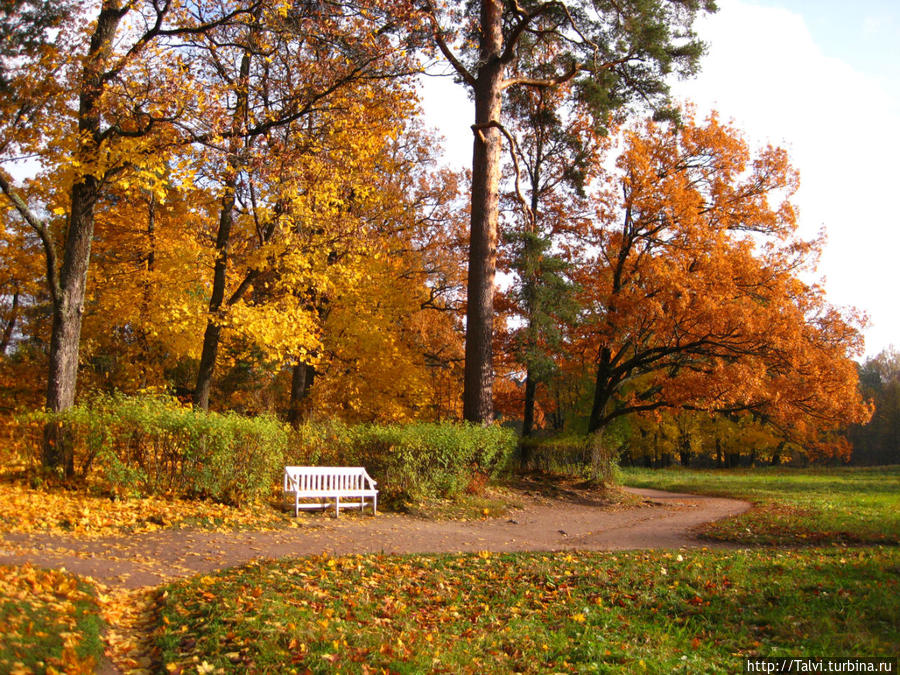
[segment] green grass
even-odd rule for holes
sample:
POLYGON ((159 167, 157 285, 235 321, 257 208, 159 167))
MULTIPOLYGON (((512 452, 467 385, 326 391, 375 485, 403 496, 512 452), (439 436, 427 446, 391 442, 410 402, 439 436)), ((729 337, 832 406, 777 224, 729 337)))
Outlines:
POLYGON ((877 547, 857 549, 721 552, 708 551, 550 554, 475 554, 444 556, 360 556, 295 559, 259 563, 169 585, 160 615, 158 641, 168 672, 334 672, 363 673, 367 668, 401 673, 616 672, 741 672, 743 656, 785 656, 850 654, 892 656, 900 651, 900 550, 877 547))
POLYGON ((87 673, 92 672, 104 654, 100 635, 103 625, 92 586, 65 572, 38 569, 30 565, 18 566, 0 566, 0 672, 46 672, 87 673))
POLYGON ((745 514, 706 526, 702 533, 711 539, 749 544, 787 545, 834 544, 900 544, 900 466, 868 468, 762 468, 737 470, 623 469, 624 485, 747 499, 755 507, 745 514))

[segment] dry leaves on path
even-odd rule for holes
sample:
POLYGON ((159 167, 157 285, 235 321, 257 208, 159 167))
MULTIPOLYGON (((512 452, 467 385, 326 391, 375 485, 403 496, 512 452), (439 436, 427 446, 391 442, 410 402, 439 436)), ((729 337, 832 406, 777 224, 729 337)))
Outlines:
POLYGON ((8 532, 32 533, 71 534, 86 538, 138 532, 150 532, 164 528, 196 528, 226 531, 241 529, 263 530, 284 527, 286 516, 265 503, 239 508, 212 502, 156 497, 132 499, 114 499, 92 495, 86 491, 57 488, 34 489, 17 482, 0 482, 0 530, 8 532))
POLYGON ((129 675, 150 675, 158 658, 158 650, 154 645, 155 637, 153 630, 157 623, 158 605, 164 598, 155 588, 142 588, 131 590, 102 588, 98 596, 102 616, 108 627, 104 640, 106 644, 106 656, 120 672, 129 675))

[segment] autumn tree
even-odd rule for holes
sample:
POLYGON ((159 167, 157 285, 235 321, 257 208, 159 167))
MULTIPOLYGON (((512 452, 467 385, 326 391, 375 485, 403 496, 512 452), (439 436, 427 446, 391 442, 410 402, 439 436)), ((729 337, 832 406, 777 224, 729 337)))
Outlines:
MULTIPOLYGON (((374 156, 383 140, 395 134, 406 107, 402 99, 408 96, 398 79, 409 73, 408 58, 402 44, 391 34, 390 5, 373 1, 330 5, 285 5, 281 3, 261 6, 242 24, 232 23, 200 37, 194 46, 200 78, 215 95, 199 116, 181 126, 202 150, 208 173, 220 186, 220 209, 214 237, 216 251, 208 313, 195 391, 195 405, 207 409, 223 326, 243 324, 249 330, 255 317, 267 323, 268 337, 257 344, 273 343, 277 331, 281 347, 292 341, 299 368, 307 365, 302 354, 315 347, 315 317, 297 296, 284 289, 279 319, 272 311, 265 320, 254 309, 263 295, 274 301, 273 288, 262 294, 259 286, 271 282, 265 267, 277 263, 279 283, 301 289, 314 281, 285 276, 285 261, 293 255, 287 242, 296 237, 309 251, 309 234, 320 237, 326 258, 328 234, 322 224, 349 219, 355 202, 367 198, 366 180, 359 180, 363 166, 375 167, 374 156), (232 259, 239 250, 244 258, 242 271, 232 269, 232 259)), ((294 257, 301 268, 308 264, 294 257)))
POLYGON ((689 114, 682 125, 672 126, 651 122, 626 132, 615 178, 598 198, 595 224, 584 240, 586 254, 578 276, 584 291, 582 349, 594 359, 595 384, 588 429, 596 432, 621 416, 662 409, 693 409, 731 413, 750 412, 793 438, 809 444, 811 454, 844 454, 846 450, 835 437, 821 434, 851 421, 865 419, 868 412, 856 389, 856 369, 849 357, 861 348, 860 319, 851 312, 843 313, 827 304, 822 289, 800 280, 799 271, 812 269, 823 241, 803 241, 796 236, 796 215, 790 201, 798 180, 783 150, 769 146, 754 154, 737 131, 713 117, 698 123, 689 114))
POLYGON ((436 47, 453 68, 459 80, 469 87, 474 99, 473 150, 466 339, 464 418, 485 423, 492 418, 493 355, 492 346, 494 281, 498 240, 498 213, 503 135, 503 104, 505 93, 515 87, 552 88, 571 81, 582 99, 598 112, 620 106, 635 98, 659 106, 666 96, 665 78, 672 70, 686 75, 694 70, 702 50, 690 28, 698 9, 714 10, 712 1, 690 0, 644 0, 632 2, 508 2, 489 0, 468 4, 428 0, 424 8, 436 47), (552 46, 547 52, 555 54, 550 71, 533 72, 528 52, 546 44, 552 46))
MULTIPOLYGON (((460 177, 436 166, 434 139, 411 123, 377 160, 378 171, 367 174, 370 197, 356 200, 351 212, 356 226, 352 237, 332 243, 327 286, 320 286, 310 298, 321 318, 321 346, 315 365, 315 387, 307 387, 304 413, 323 413, 352 421, 395 421, 459 416, 454 402, 460 390, 456 384, 461 345, 457 307, 464 280, 460 279, 462 243, 458 212, 460 177)), ((297 404, 292 380, 291 409, 297 404)))
POLYGON ((684 466, 718 467, 753 466, 760 464, 778 464, 783 461, 806 459, 803 446, 753 412, 723 413, 689 410, 657 410, 652 412, 630 416, 624 426, 624 446, 619 460, 625 465, 666 466, 676 462, 684 466))
POLYGON ((889 347, 873 357, 868 358, 859 366, 860 386, 863 395, 874 402, 874 410, 872 418, 866 425, 856 425, 850 429, 848 435, 853 447, 853 461, 863 464, 894 464, 900 462, 900 353, 893 347, 889 347))
POLYGON ((145 190, 140 184, 124 185, 120 182, 108 189, 95 209, 95 231, 81 342, 81 390, 100 390, 132 393, 147 388, 171 388, 181 396, 192 388, 172 373, 186 371, 188 363, 196 364, 199 354, 198 336, 205 326, 205 287, 209 280, 204 271, 212 267, 214 254, 202 237, 218 212, 215 194, 201 185, 185 181, 170 184, 159 194, 145 190))
MULTIPOLYGON (((192 3, 102 1, 90 23, 80 20, 69 30, 59 30, 56 40, 4 75, 7 89, 17 93, 4 101, 3 160, 20 153, 38 155, 47 170, 44 179, 66 191, 53 212, 30 201, 28 192, 16 187, 8 174, 0 170, 0 189, 41 241, 46 259, 46 281, 52 305, 52 325, 46 405, 52 411, 66 410, 74 401, 84 300, 94 227, 94 207, 108 184, 127 175, 138 176, 151 186, 164 171, 162 155, 155 150, 156 131, 175 115, 184 103, 182 80, 187 67, 177 59, 176 42, 185 36, 201 33, 245 13, 246 7, 210 8, 192 3)), ((64 431, 48 426, 43 461, 46 466, 62 467, 68 477, 74 470, 64 431)))

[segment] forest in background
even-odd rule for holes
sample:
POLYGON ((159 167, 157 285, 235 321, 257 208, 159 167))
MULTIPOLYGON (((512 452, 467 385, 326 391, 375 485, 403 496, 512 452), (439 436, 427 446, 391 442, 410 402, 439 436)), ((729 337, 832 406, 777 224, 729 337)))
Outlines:
MULTIPOLYGON (((850 458, 871 462, 897 462, 897 356, 891 351, 861 365, 863 319, 854 310, 832 307, 812 277, 824 238, 801 239, 791 198, 799 180, 782 148, 752 148, 728 122, 665 108, 666 78, 695 70, 701 51, 689 26, 703 2, 645 2, 593 17, 582 4, 503 4, 498 16, 470 14, 458 5, 359 0, 329 4, 286 2, 105 2, 99 3, 22 3, 29 22, 4 29, 0 139, 0 302, 2 414, 12 430, 16 414, 45 407, 57 413, 104 392, 149 396, 166 393, 197 409, 275 415, 296 426, 307 420, 390 423, 498 419, 535 438, 593 435, 626 462, 740 464, 850 458), (473 170, 456 174, 439 165, 438 140, 421 119, 416 84, 424 62, 445 58, 476 95, 502 99, 502 119, 475 120, 473 170), (38 161, 36 174, 17 180, 7 171, 22 157, 38 161), (471 333, 476 299, 489 344, 471 333), (502 64, 506 79, 490 85, 489 63, 502 64)), ((65 443, 52 428, 44 437, 44 463, 64 464, 65 443)))

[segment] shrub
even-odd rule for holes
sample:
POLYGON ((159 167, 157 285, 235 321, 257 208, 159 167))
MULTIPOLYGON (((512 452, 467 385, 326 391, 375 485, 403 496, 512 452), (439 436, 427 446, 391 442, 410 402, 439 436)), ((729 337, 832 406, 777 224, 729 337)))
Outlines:
POLYGON ((516 447, 515 433, 508 429, 467 424, 443 423, 415 423, 403 426, 369 424, 349 426, 339 422, 305 424, 293 434, 290 461, 295 464, 352 465, 366 466, 386 498, 430 496, 452 497, 489 477, 495 477, 508 466, 516 447))
POLYGON ((365 466, 377 482, 384 498, 433 496, 449 497, 476 489, 508 467, 516 449, 516 437, 512 430, 467 424, 441 423, 419 423, 387 426, 371 424, 347 425, 341 422, 308 423, 293 431, 271 416, 244 417, 235 413, 218 414, 193 410, 170 398, 155 396, 99 396, 59 414, 40 412, 26 417, 33 431, 32 446, 39 457, 42 427, 50 422, 66 426, 75 452, 75 463, 83 477, 106 492, 136 495, 167 494, 190 498, 209 498, 235 505, 266 495, 279 486, 283 465, 365 466))
POLYGON ((600 433, 582 435, 570 435, 547 438, 521 438, 519 450, 521 462, 524 468, 582 476, 605 484, 618 482, 617 450, 610 449, 613 444, 600 433))
POLYGON ((191 498, 201 497, 236 504, 268 494, 279 477, 287 444, 287 433, 283 425, 272 416, 244 417, 233 413, 221 414, 198 411, 183 406, 173 399, 162 397, 101 396, 58 414, 45 412, 30 414, 29 421, 39 426, 53 422, 67 427, 74 445, 76 462, 83 477, 89 477, 109 491, 137 494, 171 494, 191 498))

